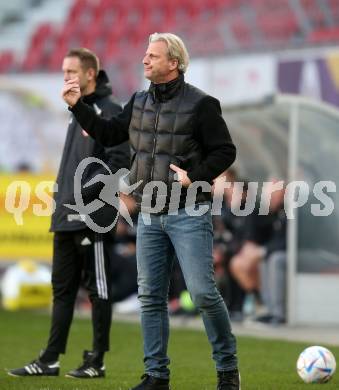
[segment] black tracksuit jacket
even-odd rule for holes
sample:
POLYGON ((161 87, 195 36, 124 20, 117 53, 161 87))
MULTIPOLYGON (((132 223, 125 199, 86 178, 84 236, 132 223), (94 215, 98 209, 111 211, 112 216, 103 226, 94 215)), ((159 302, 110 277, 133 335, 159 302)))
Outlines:
MULTIPOLYGON (((127 142, 115 147, 105 147, 98 141, 89 136, 86 131, 82 129, 73 114, 71 114, 61 161, 56 182, 58 186, 54 196, 56 204, 56 209, 52 216, 51 231, 56 232, 76 231, 86 229, 85 223, 76 212, 63 205, 68 204, 75 204, 74 195, 74 175, 79 164, 84 158, 91 157, 97 158, 107 164, 113 174, 121 168, 129 168, 129 146, 127 142)), ((107 76, 103 70, 100 71, 97 78, 97 83, 95 92, 89 95, 83 97, 83 101, 92 107, 98 116, 108 118, 119 114, 122 110, 120 105, 112 99, 112 89, 107 76)), ((114 220, 116 216, 117 210, 106 203, 102 208, 90 215, 94 222, 103 227, 109 226, 114 220)), ((103 183, 98 183, 82 189, 81 193, 85 204, 97 199, 100 192, 103 187, 103 183)), ((98 174, 109 174, 101 164, 93 163, 84 171, 82 178, 83 185, 98 174)))

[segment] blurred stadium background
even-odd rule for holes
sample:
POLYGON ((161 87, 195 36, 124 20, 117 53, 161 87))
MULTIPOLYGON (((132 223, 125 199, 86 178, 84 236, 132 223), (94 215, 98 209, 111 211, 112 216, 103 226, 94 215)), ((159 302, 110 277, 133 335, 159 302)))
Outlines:
MULTIPOLYGON (((26 258, 49 264, 51 259, 51 237, 48 217, 35 217, 32 210, 35 203, 44 204, 34 193, 22 192, 29 200, 23 216, 23 224, 19 225, 5 207, 6 198, 18 199, 10 186, 15 179, 25 181, 35 189, 40 180, 53 180, 59 163, 67 126, 68 114, 60 95, 62 84, 61 62, 68 49, 74 47, 87 47, 97 53, 112 82, 114 95, 124 103, 133 91, 146 87, 141 62, 149 33, 171 31, 184 38, 192 58, 186 79, 221 100, 224 115, 239 152, 235 167, 240 177, 253 181, 274 178, 287 181, 304 180, 312 189, 319 180, 339 181, 339 0, 33 0, 13 0, 0 3, 0 264, 2 274, 7 266, 26 258)), ((338 193, 329 194, 334 203, 334 211, 328 216, 314 217, 310 211, 313 198, 298 210, 296 218, 288 221, 287 274, 288 324, 339 325, 339 228, 338 193)))

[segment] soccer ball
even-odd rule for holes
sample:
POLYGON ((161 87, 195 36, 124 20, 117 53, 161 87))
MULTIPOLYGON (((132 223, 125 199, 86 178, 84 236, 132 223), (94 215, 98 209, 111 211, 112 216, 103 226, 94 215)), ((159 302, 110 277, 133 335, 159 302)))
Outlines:
POLYGON ((299 356, 297 363, 297 371, 302 380, 306 383, 325 383, 329 381, 332 377, 336 369, 336 361, 334 355, 327 349, 321 346, 312 346, 305 349, 299 356))

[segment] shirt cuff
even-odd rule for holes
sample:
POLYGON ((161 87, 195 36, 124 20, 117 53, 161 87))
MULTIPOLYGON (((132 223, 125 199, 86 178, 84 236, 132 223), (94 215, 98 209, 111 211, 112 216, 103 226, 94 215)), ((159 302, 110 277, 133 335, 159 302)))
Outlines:
POLYGON ((81 98, 79 99, 78 100, 74 106, 68 106, 68 110, 72 112, 78 111, 77 110, 79 107, 79 105, 80 107, 83 103, 81 98))

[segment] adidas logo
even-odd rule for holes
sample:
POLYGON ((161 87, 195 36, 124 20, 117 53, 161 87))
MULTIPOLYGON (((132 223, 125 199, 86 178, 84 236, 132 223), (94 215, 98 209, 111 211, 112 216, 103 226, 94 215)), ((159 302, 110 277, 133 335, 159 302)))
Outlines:
POLYGON ((99 376, 99 372, 94 368, 90 367, 91 368, 86 369, 84 372, 91 377, 94 377, 99 376))
POLYGON ((83 246, 87 246, 92 244, 93 243, 89 240, 90 239, 86 237, 81 241, 81 245, 83 246))

